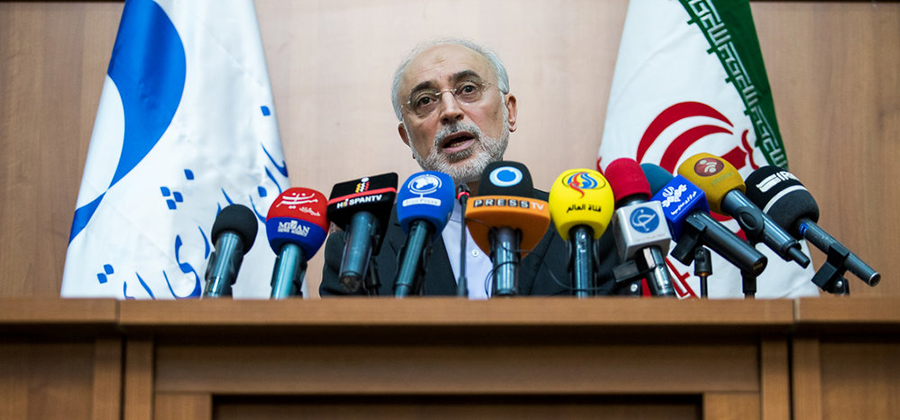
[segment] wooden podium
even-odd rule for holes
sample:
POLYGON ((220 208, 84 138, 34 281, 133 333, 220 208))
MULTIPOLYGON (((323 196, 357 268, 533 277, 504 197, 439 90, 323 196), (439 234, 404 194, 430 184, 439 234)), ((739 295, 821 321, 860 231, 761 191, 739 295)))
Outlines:
POLYGON ((441 298, 339 298, 318 300, 256 301, 211 300, 154 302, 137 301, 0 299, 0 419, 274 419, 576 419, 589 418, 634 419, 799 419, 857 418, 861 408, 868 418, 889 418, 898 414, 900 299, 841 299, 685 301, 619 298, 528 298, 482 301, 441 298))

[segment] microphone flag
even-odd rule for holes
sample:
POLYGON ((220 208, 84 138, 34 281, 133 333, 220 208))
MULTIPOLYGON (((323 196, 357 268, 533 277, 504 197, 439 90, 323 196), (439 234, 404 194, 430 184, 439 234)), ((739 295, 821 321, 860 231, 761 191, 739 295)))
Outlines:
MULTIPOLYGON (((627 157, 642 163, 654 163, 673 174, 682 162, 701 151, 715 155, 731 163, 744 178, 761 166, 773 164, 787 169, 787 158, 776 118, 770 89, 748 0, 683 0, 667 2, 648 0, 632 0, 629 4, 617 59, 597 165, 601 172, 614 160, 627 157)), ((819 293, 810 281, 815 270, 784 261, 768 248, 759 247, 770 263, 758 279, 757 298, 813 296, 819 293)), ((713 272, 709 282, 709 298, 738 298, 743 296, 740 271, 720 256, 713 254, 713 272)), ((679 298, 699 296, 699 279, 693 275, 693 269, 668 256, 666 260, 679 298)), ((733 232, 743 235, 737 223, 728 216, 713 215, 733 232)), ((805 242, 801 241, 803 253, 809 252, 805 242)))
MULTIPOLYGON (((175 299, 199 297, 204 286, 203 272, 212 249, 210 231, 219 211, 231 204, 242 204, 254 211, 257 222, 264 225, 266 213, 273 201, 289 184, 256 14, 252 0, 178 2, 171 0, 126 0, 98 108, 72 224, 61 291, 61 297, 112 297, 120 299, 175 299)), ((266 246, 256 246, 246 255, 233 289, 235 298, 269 298, 270 276, 275 256, 266 246)))

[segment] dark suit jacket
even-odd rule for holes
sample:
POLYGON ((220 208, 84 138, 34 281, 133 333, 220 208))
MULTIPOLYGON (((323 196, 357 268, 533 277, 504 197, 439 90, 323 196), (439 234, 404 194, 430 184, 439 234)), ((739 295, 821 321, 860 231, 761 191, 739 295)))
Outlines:
MULTIPOLYGON (((568 255, 567 245, 558 234, 552 222, 549 229, 536 247, 521 260, 519 271, 519 295, 572 295, 572 282, 567 271, 568 255)), ((398 268, 398 256, 407 238, 398 221, 395 209, 392 213, 379 254, 373 258, 376 262, 381 283, 379 296, 393 296, 394 278, 398 268)), ((457 284, 442 237, 439 233, 433 244, 431 254, 426 264, 426 272, 422 286, 422 294, 428 296, 452 296, 456 294, 457 284)), ((339 282, 338 277, 346 236, 345 231, 336 231, 328 237, 325 250, 325 262, 320 290, 320 296, 357 294, 366 294, 361 289, 353 293, 347 292, 339 282)), ((613 234, 607 230, 599 240, 600 258, 598 288, 595 294, 602 295, 612 294, 614 283, 612 271, 617 263, 613 234)), ((548 193, 536 190, 535 198, 546 201, 548 193)), ((468 278, 469 282, 482 280, 468 278)))

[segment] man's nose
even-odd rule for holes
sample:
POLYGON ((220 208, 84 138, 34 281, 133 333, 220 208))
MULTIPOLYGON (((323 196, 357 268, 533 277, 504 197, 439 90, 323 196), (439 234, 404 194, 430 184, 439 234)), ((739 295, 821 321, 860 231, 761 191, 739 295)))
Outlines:
POLYGON ((439 109, 441 122, 447 124, 463 119, 464 114, 457 99, 453 93, 449 91, 441 92, 440 99, 443 105, 439 109))

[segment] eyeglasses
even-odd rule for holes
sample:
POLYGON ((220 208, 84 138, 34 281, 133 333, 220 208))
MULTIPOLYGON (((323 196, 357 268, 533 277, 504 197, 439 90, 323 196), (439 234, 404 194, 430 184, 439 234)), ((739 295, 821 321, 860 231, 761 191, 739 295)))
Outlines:
POLYGON ((463 105, 471 105, 481 100, 484 93, 493 84, 479 82, 470 80, 466 80, 457 84, 454 88, 441 90, 435 89, 426 89, 418 90, 410 94, 409 100, 403 106, 415 113, 418 117, 423 118, 428 116, 437 109, 444 92, 450 92, 459 103, 463 105))

